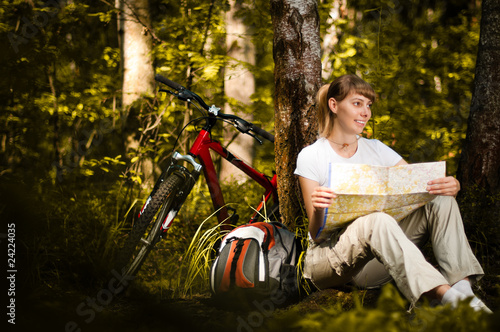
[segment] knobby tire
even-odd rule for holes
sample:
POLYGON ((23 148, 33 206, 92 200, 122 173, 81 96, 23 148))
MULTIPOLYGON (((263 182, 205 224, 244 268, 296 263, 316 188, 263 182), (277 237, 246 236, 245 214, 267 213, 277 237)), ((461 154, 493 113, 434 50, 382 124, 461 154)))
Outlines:
POLYGON ((121 272, 122 278, 118 285, 126 287, 129 279, 137 274, 148 255, 157 242, 160 235, 162 223, 164 218, 157 217, 159 210, 169 212, 176 201, 176 199, 180 199, 178 195, 185 181, 184 177, 178 173, 173 173, 164 181, 160 185, 145 208, 141 215, 136 221, 121 251, 117 266, 121 272), (149 232, 147 230, 155 216, 157 216, 149 232))

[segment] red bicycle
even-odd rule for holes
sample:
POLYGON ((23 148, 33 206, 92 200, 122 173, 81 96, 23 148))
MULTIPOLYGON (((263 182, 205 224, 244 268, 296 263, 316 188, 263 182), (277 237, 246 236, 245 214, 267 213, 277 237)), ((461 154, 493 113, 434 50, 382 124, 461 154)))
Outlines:
POLYGON ((274 143, 274 136, 268 132, 249 122, 237 116, 223 113, 215 105, 209 106, 197 95, 179 84, 157 74, 155 80, 166 85, 176 91, 160 89, 159 92, 167 92, 204 110, 205 115, 197 120, 206 122, 186 155, 174 151, 170 164, 158 179, 152 191, 138 215, 131 230, 126 242, 119 255, 118 264, 124 278, 136 275, 149 253, 166 234, 201 173, 205 176, 213 205, 219 222, 223 225, 236 222, 238 217, 235 210, 226 205, 210 150, 216 153, 246 174, 263 188, 263 199, 256 208, 249 222, 257 221, 262 215, 264 208, 272 198, 272 207, 268 215, 278 219, 278 202, 276 173, 269 177, 250 166, 222 146, 220 142, 212 138, 212 130, 219 121, 230 122, 239 132, 252 136, 261 144, 263 143, 256 135, 274 143))

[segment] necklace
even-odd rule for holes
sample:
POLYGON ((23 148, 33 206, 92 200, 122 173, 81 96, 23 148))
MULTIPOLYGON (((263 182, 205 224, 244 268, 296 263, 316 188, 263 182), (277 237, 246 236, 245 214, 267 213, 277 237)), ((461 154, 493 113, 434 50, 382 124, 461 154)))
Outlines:
POLYGON ((350 143, 339 143, 332 140, 328 138, 327 139, 331 142, 342 147, 343 151, 347 151, 347 148, 351 145, 355 143, 359 140, 359 136, 357 136, 355 141, 350 143))

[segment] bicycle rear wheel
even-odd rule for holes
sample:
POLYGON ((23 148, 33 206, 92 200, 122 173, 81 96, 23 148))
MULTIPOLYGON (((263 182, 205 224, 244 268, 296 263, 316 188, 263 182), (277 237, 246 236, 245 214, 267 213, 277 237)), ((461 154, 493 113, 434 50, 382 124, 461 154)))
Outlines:
POLYGON ((154 194, 148 200, 140 216, 135 223, 120 253, 117 266, 121 271, 122 279, 118 282, 120 286, 126 287, 130 278, 135 276, 151 251, 159 240, 162 230, 163 221, 168 217, 174 217, 169 215, 173 210, 175 214, 179 210, 185 196, 182 189, 185 185, 186 178, 180 172, 175 172, 162 182, 154 194))

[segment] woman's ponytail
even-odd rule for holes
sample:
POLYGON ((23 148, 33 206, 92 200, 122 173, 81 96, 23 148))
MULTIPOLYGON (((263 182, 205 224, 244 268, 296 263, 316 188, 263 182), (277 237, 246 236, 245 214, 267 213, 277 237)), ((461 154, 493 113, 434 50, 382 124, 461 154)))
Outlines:
POLYGON ((316 102, 318 106, 317 113, 318 111, 318 117, 319 135, 323 137, 327 137, 330 133, 333 126, 333 119, 335 115, 333 112, 331 112, 328 106, 328 99, 327 97, 330 86, 330 84, 326 84, 321 87, 318 91, 316 97, 316 102))

